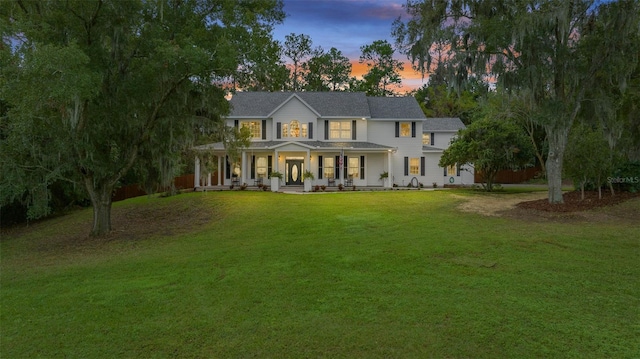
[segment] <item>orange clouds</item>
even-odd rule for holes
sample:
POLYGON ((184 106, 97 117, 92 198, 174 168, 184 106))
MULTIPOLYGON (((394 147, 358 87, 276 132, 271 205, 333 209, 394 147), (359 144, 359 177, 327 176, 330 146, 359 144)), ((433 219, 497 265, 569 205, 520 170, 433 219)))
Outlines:
MULTIPOLYGON (((428 73, 423 78, 420 73, 413 70, 408 62, 404 62, 404 70, 400 73, 402 80, 402 85, 398 91, 402 93, 411 91, 421 87, 425 84, 428 78, 428 73)), ((363 75, 369 71, 368 67, 364 64, 359 63, 358 60, 351 60, 352 68, 351 76, 361 79, 363 75)))

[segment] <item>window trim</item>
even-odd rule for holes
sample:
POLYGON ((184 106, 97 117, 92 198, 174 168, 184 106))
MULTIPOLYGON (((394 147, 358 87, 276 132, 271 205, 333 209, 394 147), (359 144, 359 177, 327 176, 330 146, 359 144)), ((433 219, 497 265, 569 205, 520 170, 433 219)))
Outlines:
POLYGON ((353 140, 353 122, 350 120, 329 120, 328 123, 328 131, 329 129, 328 138, 330 140, 353 140), (338 124, 338 128, 334 128, 334 124, 338 124), (334 136, 334 132, 337 132, 338 136, 336 137, 334 136))

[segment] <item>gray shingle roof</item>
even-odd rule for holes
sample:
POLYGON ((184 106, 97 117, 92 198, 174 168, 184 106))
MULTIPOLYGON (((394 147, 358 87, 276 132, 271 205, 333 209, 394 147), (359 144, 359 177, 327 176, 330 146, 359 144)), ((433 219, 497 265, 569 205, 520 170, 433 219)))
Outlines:
POLYGON ((365 93, 332 92, 240 92, 233 95, 230 101, 232 108, 229 117, 266 117, 283 104, 295 94, 303 101, 323 117, 361 117, 370 118, 370 112, 365 93))
POLYGON ((294 94, 308 105, 322 117, 354 117, 394 119, 426 119, 415 98, 410 96, 404 97, 368 97, 362 92, 259 92, 240 92, 233 95, 230 101, 232 108, 229 117, 266 117, 292 97, 294 94))
POLYGON ((467 128, 459 118, 427 118, 423 123, 423 132, 456 132, 460 129, 467 128))
POLYGON ((410 95, 405 97, 367 97, 371 113, 371 118, 396 119, 417 119, 424 120, 425 116, 416 99, 410 95))

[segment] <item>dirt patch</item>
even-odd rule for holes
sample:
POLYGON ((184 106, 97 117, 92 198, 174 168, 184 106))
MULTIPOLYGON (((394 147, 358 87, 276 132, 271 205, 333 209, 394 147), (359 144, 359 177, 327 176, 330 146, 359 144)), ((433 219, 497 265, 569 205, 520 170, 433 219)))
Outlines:
POLYGON ((85 213, 73 213, 3 230, 3 236, 15 238, 34 232, 40 233, 43 237, 30 240, 31 246, 37 251, 54 252, 72 249, 79 250, 85 250, 98 247, 108 242, 119 241, 129 241, 133 242, 146 239, 183 234, 197 231, 220 215, 220 212, 208 204, 202 199, 193 196, 189 201, 172 201, 168 198, 152 198, 148 204, 128 204, 113 207, 111 212, 112 232, 104 237, 95 238, 89 236, 92 220, 90 209, 82 209, 85 213))
POLYGON ((612 222, 619 223, 640 224, 640 193, 633 193, 623 192, 617 193, 613 196, 608 192, 603 194, 602 200, 598 198, 598 192, 586 192, 584 201, 579 192, 572 192, 563 193, 564 204, 549 204, 547 192, 538 192, 515 194, 484 194, 471 197, 456 196, 466 200, 458 206, 462 211, 477 213, 488 216, 495 216, 515 218, 526 221, 550 221, 567 222, 612 222))
POLYGON ((466 200, 460 204, 458 208, 463 211, 481 214, 487 216, 501 216, 503 211, 515 208, 518 203, 525 201, 529 201, 547 198, 547 192, 533 192, 529 193, 510 194, 500 193, 477 193, 479 194, 471 197, 456 195, 452 196, 466 200))

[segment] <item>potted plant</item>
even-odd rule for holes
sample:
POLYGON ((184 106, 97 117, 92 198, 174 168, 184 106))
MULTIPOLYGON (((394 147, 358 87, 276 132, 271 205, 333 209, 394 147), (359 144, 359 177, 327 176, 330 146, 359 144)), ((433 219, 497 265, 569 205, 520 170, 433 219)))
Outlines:
POLYGON ((383 187, 384 187, 389 175, 387 171, 385 171, 380 174, 379 180, 383 182, 383 187))
POLYGON ((313 173, 311 171, 307 170, 303 173, 303 179, 304 191, 306 192, 310 192, 312 187, 312 182, 314 179, 315 178, 313 173))
POLYGON ((285 176, 281 173, 282 172, 274 171, 270 173, 271 182, 271 186, 272 192, 276 192, 279 190, 280 180, 285 176))

